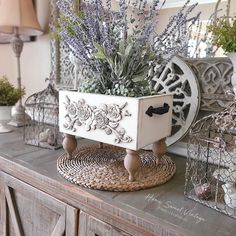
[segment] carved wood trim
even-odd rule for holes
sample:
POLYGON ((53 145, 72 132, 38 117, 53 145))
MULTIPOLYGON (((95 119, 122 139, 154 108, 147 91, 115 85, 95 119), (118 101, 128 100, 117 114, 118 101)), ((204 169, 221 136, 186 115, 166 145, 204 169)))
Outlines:
POLYGON ((33 198, 39 202, 39 203, 44 205, 53 211, 59 214, 60 215, 65 215, 66 204, 55 198, 37 189, 32 187, 24 182, 16 178, 5 173, 1 173, 1 176, 6 185, 12 189, 21 193, 21 194, 30 198, 33 198))
POLYGON ((78 231, 79 219, 78 214, 79 216, 79 210, 72 207, 68 205, 66 208, 66 225, 70 226, 68 227, 66 227, 66 235, 71 236, 78 236, 78 231))
MULTIPOLYGON (((1 220, 3 228, 2 230, 3 236, 7 236, 8 234, 7 227, 8 229, 7 224, 8 226, 7 218, 8 220, 7 214, 8 210, 5 194, 4 189, 4 185, 2 184, 0 185, 1 189, 1 193, 0 197, 1 202, 0 207, 1 205, 1 218, 2 216, 1 220)), ((1 234, 1 230, 0 232, 1 234)))
POLYGON ((231 78, 233 71, 233 66, 230 60, 226 57, 217 57, 213 58, 205 58, 189 59, 185 59, 185 60, 191 68, 195 74, 198 79, 200 86, 201 99, 201 103, 200 110, 216 112, 222 111, 224 109, 233 101, 233 98, 227 95, 226 93, 228 90, 232 90, 231 78))
POLYGON ((23 224, 25 228, 27 225, 21 223, 25 223, 24 218, 20 218, 19 211, 16 204, 15 199, 16 193, 20 193, 21 195, 26 197, 30 199, 34 199, 37 203, 42 205, 50 210, 59 216, 56 222, 54 221, 55 225, 50 234, 52 236, 63 236, 67 235, 72 236, 78 236, 78 210, 43 192, 5 173, 1 172, 0 177, 3 187, 2 186, 3 191, 1 193, 1 206, 3 206, 2 213, 2 222, 0 228, 2 224, 4 227, 3 231, 3 235, 0 233, 1 236, 9 236, 9 225, 12 225, 13 230, 15 236, 25 236, 27 230, 24 231, 23 224))
POLYGON ((63 236, 65 232, 65 216, 62 215, 62 217, 61 215, 57 223, 54 228, 52 233, 51 236, 63 236))
POLYGON ((5 186, 5 195, 7 203, 11 217, 12 222, 13 226, 16 236, 24 236, 24 234, 22 226, 19 215, 17 208, 16 203, 14 199, 14 195, 11 190, 8 186, 5 186))
POLYGON ((166 140, 167 147, 179 140, 188 133, 189 129, 196 119, 200 106, 200 92, 199 83, 198 79, 193 71, 182 57, 175 56, 165 67, 161 73, 153 77, 154 89, 160 94, 173 94, 173 104, 172 125, 172 129, 171 134, 166 140))
MULTIPOLYGON (((131 235, 117 228, 98 219, 82 211, 80 213, 80 220, 79 231, 79 235, 84 236, 82 235, 91 236, 101 236, 105 235, 120 236, 131 236, 131 235)), ((140 234, 135 234, 136 236, 140 236, 140 234)), ((147 234, 151 236, 153 234, 147 234)))

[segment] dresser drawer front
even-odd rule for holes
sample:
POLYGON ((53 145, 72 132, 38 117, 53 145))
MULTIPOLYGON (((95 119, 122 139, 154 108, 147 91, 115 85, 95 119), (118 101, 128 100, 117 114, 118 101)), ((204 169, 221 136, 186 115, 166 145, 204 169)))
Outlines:
POLYGON ((79 236, 131 236, 131 235, 124 232, 115 227, 112 226, 92 216, 82 211, 80 211, 79 222, 79 236))

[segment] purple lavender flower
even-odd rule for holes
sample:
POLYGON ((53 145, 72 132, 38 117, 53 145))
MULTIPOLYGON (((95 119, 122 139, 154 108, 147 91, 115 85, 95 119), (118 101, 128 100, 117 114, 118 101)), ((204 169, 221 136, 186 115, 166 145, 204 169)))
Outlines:
POLYGON ((186 35, 188 30, 189 24, 194 24, 199 17, 199 13, 194 17, 189 16, 195 8, 196 4, 188 6, 190 0, 188 0, 176 15, 170 17, 169 21, 164 31, 160 33, 156 31, 158 20, 159 11, 165 2, 158 0, 153 0, 152 4, 148 6, 147 0, 135 0, 133 1, 119 0, 119 8, 116 12, 112 10, 111 0, 84 0, 79 13, 71 11, 70 4, 65 0, 61 0, 56 3, 62 16, 59 20, 59 24, 58 33, 61 39, 72 51, 74 55, 78 58, 85 69, 89 78, 97 86, 88 86, 87 91, 93 89, 101 93, 118 94, 126 94, 129 96, 146 93, 151 95, 150 82, 154 74, 150 72, 156 64, 164 66, 174 55, 186 49, 188 44, 186 35), (131 15, 127 10, 132 6, 131 15))

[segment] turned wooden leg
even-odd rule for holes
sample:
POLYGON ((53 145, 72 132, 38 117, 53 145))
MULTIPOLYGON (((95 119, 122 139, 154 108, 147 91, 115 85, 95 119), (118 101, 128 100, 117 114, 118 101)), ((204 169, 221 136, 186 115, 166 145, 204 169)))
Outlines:
POLYGON ((131 149, 126 149, 126 155, 124 159, 124 165, 129 174, 129 181, 134 181, 135 179, 135 175, 136 177, 140 169, 141 164, 141 160, 139 155, 137 151, 129 150, 131 149))
POLYGON ((74 135, 66 134, 65 135, 65 136, 63 140, 63 147, 67 154, 69 159, 72 159, 72 154, 76 148, 77 147, 77 143, 76 139, 74 135))
POLYGON ((152 150, 154 154, 156 157, 156 163, 158 164, 163 155, 167 154, 166 153, 167 146, 166 145, 166 141, 165 143, 166 138, 164 138, 160 140, 154 143, 153 142, 153 146, 152 150))

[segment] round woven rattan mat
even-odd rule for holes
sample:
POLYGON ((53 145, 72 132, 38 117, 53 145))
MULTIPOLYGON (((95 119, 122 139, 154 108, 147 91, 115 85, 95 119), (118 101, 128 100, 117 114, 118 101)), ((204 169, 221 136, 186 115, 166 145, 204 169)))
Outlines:
POLYGON ((158 165, 156 163, 152 152, 146 151, 140 151, 141 165, 140 173, 134 182, 130 182, 128 179, 128 173, 124 166, 124 158, 126 154, 125 149, 123 149, 112 146, 105 145, 102 149, 94 145, 92 146, 87 146, 79 149, 74 152, 74 158, 70 160, 68 159, 66 154, 62 154, 57 161, 57 169, 60 174, 70 182, 89 188, 112 191, 132 191, 149 188, 165 183, 172 178, 175 173, 176 169, 175 163, 166 155, 161 158, 158 165))

